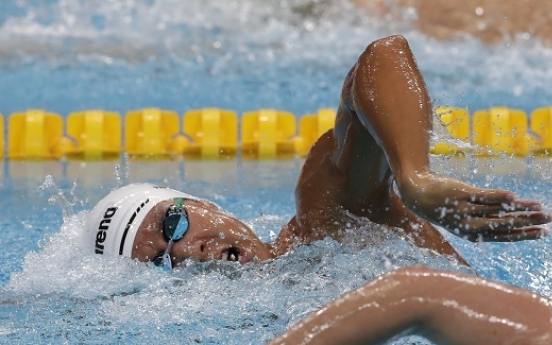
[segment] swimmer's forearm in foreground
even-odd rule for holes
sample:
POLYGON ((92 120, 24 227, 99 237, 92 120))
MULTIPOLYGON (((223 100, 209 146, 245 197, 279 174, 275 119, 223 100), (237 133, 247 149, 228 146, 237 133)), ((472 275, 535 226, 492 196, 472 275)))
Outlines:
POLYGON ((420 335, 438 344, 449 344, 464 345, 483 344, 487 345, 522 344, 543 345, 552 343, 552 301, 541 296, 521 289, 471 276, 434 270, 419 266, 395 270, 332 302, 320 310, 312 314, 273 341, 269 345, 288 344, 383 344, 397 336, 420 335))

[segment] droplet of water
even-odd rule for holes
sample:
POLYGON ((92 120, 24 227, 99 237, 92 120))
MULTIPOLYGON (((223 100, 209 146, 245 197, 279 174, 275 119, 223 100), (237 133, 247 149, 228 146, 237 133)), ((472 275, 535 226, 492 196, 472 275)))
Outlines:
POLYGON ((37 188, 39 192, 40 191, 43 191, 47 189, 55 187, 55 183, 54 183, 52 175, 46 175, 43 183, 37 188))

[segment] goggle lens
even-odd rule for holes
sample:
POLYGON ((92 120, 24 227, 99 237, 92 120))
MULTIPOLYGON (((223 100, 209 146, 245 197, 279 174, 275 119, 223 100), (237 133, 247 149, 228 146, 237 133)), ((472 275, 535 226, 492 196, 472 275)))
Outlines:
POLYGON ((170 254, 174 243, 182 239, 189 228, 188 216, 184 207, 184 198, 173 198, 174 205, 171 205, 167 211, 163 224, 163 231, 164 235, 168 241, 168 245, 164 253, 153 260, 154 265, 162 267, 165 270, 172 270, 173 266, 170 254))

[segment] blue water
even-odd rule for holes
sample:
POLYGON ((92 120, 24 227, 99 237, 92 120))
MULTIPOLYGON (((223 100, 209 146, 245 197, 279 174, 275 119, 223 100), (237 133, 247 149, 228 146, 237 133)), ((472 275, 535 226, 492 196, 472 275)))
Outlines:
POLYGON ((411 30, 403 23, 363 13, 347 1, 294 0, 267 2, 261 6, 250 0, 192 0, 184 2, 173 0, 107 2, 98 0, 81 3, 69 0, 39 1, 3 1, 0 8, 0 88, 1 112, 7 114, 32 107, 42 107, 65 115, 70 111, 93 107, 123 112, 145 106, 157 106, 182 112, 190 108, 209 106, 226 107, 240 112, 261 107, 275 107, 295 112, 298 116, 325 106, 336 107, 342 79, 359 54, 370 41, 385 35, 403 33, 408 37, 436 103, 464 106, 477 109, 499 104, 526 110, 549 104, 551 93, 548 83, 552 76, 549 64, 552 52, 530 37, 522 34, 514 41, 488 48, 469 38, 449 43, 437 42, 411 30))
MULTIPOLYGON (((367 222, 342 244, 328 239, 275 260, 258 265, 190 262, 170 273, 126 259, 82 255, 81 231, 86 211, 110 189, 127 182, 150 181, 214 200, 253 227, 263 240, 271 240, 294 213, 293 188, 302 163, 301 159, 262 161, 234 159, 227 161, 132 161, 123 157, 117 161, 93 162, 69 161, 37 162, 0 161, 0 343, 150 343, 259 344, 267 341, 325 303, 392 268, 417 263, 450 270, 463 270, 444 258, 434 257, 401 241, 383 229, 367 222), (63 218, 59 192, 71 203, 74 215, 63 218), (376 233, 386 236, 381 245, 364 247, 376 233)), ((220 106, 240 112, 261 107, 273 107, 293 111, 298 117, 321 107, 336 106, 343 76, 369 41, 393 33, 404 33, 409 39, 436 104, 466 106, 473 110, 501 104, 529 111, 550 102, 552 93, 548 86, 552 51, 526 36, 487 49, 471 38, 447 43, 435 41, 409 29, 407 24, 388 21, 357 10, 348 2, 292 0, 259 4, 255 1, 192 0, 106 1, 26 1, 0 2, 0 111, 6 116, 15 111, 39 106, 66 116, 70 111, 98 107, 121 112, 146 106, 157 106, 181 112, 193 107, 220 106)), ((447 235, 479 274, 552 296, 551 239, 510 244, 472 243, 447 235)), ((538 199, 550 209, 551 163, 548 159, 461 159, 433 157, 434 169, 481 186, 510 188, 523 197, 538 199)), ((407 345, 420 340, 412 338, 394 342, 407 345)))

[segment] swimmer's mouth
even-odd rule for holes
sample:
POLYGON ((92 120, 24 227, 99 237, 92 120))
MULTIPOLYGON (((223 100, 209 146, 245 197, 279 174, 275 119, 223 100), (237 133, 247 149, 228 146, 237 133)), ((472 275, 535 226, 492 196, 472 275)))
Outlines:
POLYGON ((247 251, 241 249, 233 246, 223 250, 221 259, 225 261, 236 262, 243 264, 249 261, 250 261, 250 255, 248 255, 247 251))
POLYGON ((240 258, 241 258, 241 254, 238 248, 234 247, 231 247, 229 248, 223 252, 223 260, 227 261, 238 262, 239 262, 240 258))

